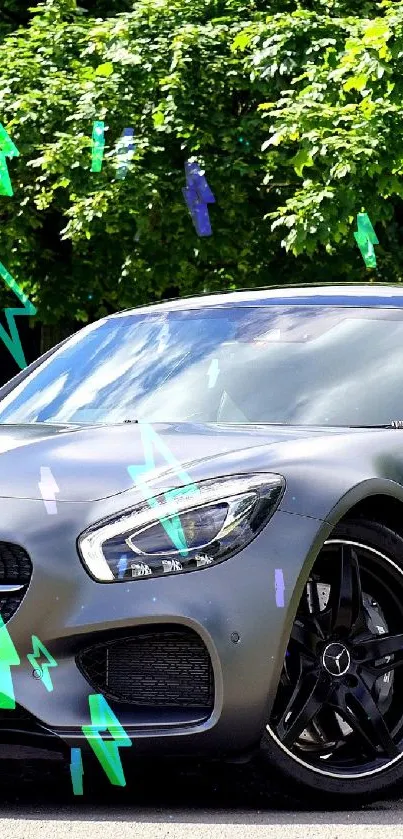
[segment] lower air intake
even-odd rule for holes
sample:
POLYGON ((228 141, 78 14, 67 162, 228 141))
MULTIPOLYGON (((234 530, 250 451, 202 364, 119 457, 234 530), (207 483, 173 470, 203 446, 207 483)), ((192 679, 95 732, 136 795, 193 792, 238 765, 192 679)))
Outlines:
POLYGON ((116 701, 155 708, 204 708, 210 711, 213 707, 214 695, 214 679, 210 656, 201 638, 190 629, 149 632, 92 646, 81 652, 76 659, 78 667, 89 682, 97 691, 116 701))
POLYGON ((29 556, 23 548, 16 544, 5 542, 0 542, 0 614, 5 624, 9 620, 16 611, 26 593, 32 574, 32 563, 29 556))

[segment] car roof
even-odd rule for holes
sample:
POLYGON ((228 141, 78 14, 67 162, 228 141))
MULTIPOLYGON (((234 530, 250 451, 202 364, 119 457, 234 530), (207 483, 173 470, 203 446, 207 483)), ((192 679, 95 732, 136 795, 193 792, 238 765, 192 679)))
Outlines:
POLYGON ((333 305, 349 307, 375 307, 398 308, 403 307, 403 286, 382 283, 360 284, 316 284, 271 286, 264 288, 206 294, 164 301, 126 310, 112 317, 153 311, 158 312, 197 309, 208 307, 288 305, 333 305))

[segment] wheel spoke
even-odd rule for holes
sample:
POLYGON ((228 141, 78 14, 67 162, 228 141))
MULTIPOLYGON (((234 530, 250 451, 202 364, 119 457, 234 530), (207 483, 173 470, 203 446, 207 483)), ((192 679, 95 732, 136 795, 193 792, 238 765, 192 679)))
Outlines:
POLYGON ((308 614, 317 614, 320 610, 321 606, 317 586, 314 580, 310 580, 307 585, 307 598, 308 610, 308 614))
MULTIPOLYGON (((341 689, 333 699, 333 696, 329 706, 333 711, 338 713, 341 718, 351 727, 360 740, 362 747, 367 754, 372 756, 376 754, 376 746, 367 730, 361 726, 360 721, 347 704, 343 693, 346 692, 341 689)), ((345 746, 347 746, 347 742, 346 740, 345 746)))
POLYGON ((312 672, 305 675, 298 683, 277 726, 277 734, 284 745, 290 747, 300 735, 329 698, 335 688, 326 674, 312 672))
POLYGON ((348 722, 361 739, 365 740, 366 744, 371 744, 374 748, 377 746, 391 758, 395 757, 400 754, 398 747, 395 745, 390 732, 380 711, 369 690, 362 680, 359 680, 359 686, 353 690, 355 691, 346 693, 345 702, 345 709, 348 715, 348 722))
POLYGON ((388 579, 384 567, 376 574, 378 558, 372 559, 366 571, 366 554, 372 550, 364 544, 335 539, 328 542, 305 587, 291 633, 284 669, 287 679, 278 692, 271 717, 272 727, 282 745, 314 766, 323 765, 323 772, 353 772, 358 777, 402 756, 399 745, 403 732, 403 719, 398 696, 400 673, 392 673, 403 664, 403 634, 394 634, 398 628, 392 598, 398 587, 394 578, 388 579))
POLYGON ((376 677, 380 676, 397 668, 403 665, 403 633, 396 635, 385 635, 365 641, 359 643, 357 648, 359 653, 358 661, 363 664, 364 668, 376 677), (384 661, 385 658, 390 658, 393 654, 393 660, 384 661))
POLYGON ((342 545, 340 551, 340 557, 337 580, 331 584, 331 592, 327 612, 330 610, 330 622, 332 631, 343 636, 348 635, 362 614, 362 593, 359 567, 356 553, 349 545, 342 545))
POLYGON ((303 649, 303 651, 311 657, 315 657, 317 647, 320 642, 320 637, 313 628, 311 628, 307 622, 303 626, 298 620, 294 622, 290 637, 290 640, 303 649))
POLYGON ((370 665, 366 666, 366 670, 370 672, 373 676, 378 677, 384 674, 394 670, 403 665, 403 658, 396 661, 392 661, 378 665, 370 665))
POLYGON ((362 648, 365 659, 363 655, 363 661, 367 662, 372 662, 382 658, 388 655, 399 653, 403 656, 403 634, 396 635, 382 635, 359 643, 358 648, 360 652, 362 648))

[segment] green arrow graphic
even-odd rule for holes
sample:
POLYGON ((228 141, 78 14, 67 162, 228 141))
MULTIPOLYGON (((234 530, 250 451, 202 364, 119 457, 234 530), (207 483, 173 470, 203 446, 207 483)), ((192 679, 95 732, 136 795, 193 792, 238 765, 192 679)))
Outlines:
POLYGON ((15 709, 16 704, 10 667, 20 665, 20 659, 7 628, 0 614, 0 708, 9 709, 15 709))
POLYGON ((104 121, 94 121, 93 125, 92 142, 92 155, 91 172, 100 172, 102 168, 105 142, 104 132, 105 128, 104 121))
POLYGON ((11 139, 3 125, 0 122, 0 195, 13 196, 13 191, 10 179, 6 160, 6 156, 10 158, 19 156, 19 151, 11 139))
POLYGON ((357 232, 354 232, 354 236, 363 257, 366 267, 376 267, 376 258, 373 244, 380 244, 367 213, 357 213, 357 232))

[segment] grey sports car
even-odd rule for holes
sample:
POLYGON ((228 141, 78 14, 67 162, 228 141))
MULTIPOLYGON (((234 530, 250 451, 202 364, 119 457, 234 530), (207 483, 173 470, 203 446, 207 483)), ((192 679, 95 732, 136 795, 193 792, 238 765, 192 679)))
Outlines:
POLYGON ((125 784, 122 760, 149 755, 249 759, 265 781, 274 768, 290 789, 361 800, 378 795, 403 778, 403 536, 403 290, 387 285, 276 288, 184 299, 115 314, 86 327, 21 372, 0 390, 0 740, 70 748, 73 791, 82 793, 82 770, 87 754, 94 753, 112 783, 125 784))

